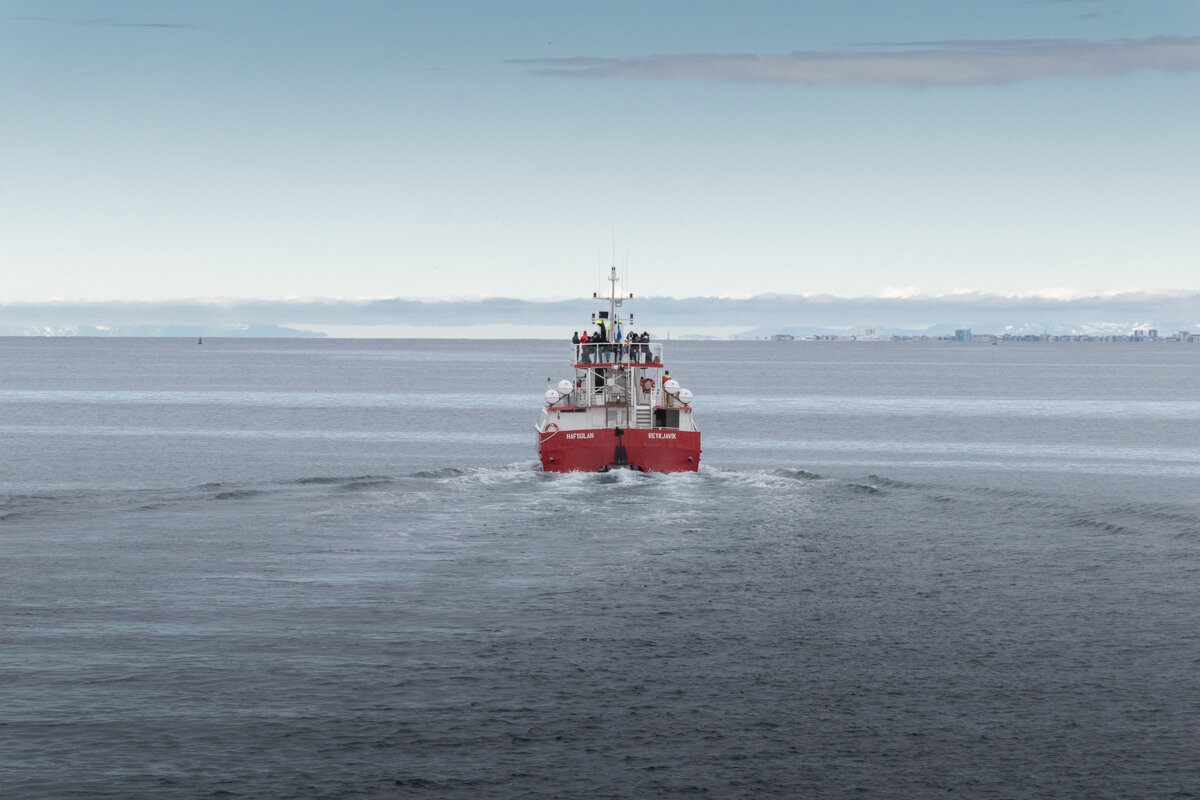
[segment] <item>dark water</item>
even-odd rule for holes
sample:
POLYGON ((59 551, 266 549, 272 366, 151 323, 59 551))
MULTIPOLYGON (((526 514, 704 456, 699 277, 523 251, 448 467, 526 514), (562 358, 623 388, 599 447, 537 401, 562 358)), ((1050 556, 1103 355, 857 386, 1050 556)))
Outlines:
POLYGON ((926 346, 886 344, 669 343, 667 365, 692 391, 705 439, 702 472, 692 475, 545 475, 534 469, 532 426, 546 378, 566 375, 563 343, 515 342, 0 339, 0 796, 24 798, 383 797, 805 797, 1156 798, 1200 795, 1200 348, 1183 345, 926 346))

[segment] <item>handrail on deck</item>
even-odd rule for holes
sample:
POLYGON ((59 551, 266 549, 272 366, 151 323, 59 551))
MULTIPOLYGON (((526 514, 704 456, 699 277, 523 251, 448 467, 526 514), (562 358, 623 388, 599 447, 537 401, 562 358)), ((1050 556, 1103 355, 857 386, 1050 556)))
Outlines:
POLYGON ((617 363, 654 365, 661 364, 663 351, 663 343, 600 342, 574 345, 574 364, 604 364, 617 363))

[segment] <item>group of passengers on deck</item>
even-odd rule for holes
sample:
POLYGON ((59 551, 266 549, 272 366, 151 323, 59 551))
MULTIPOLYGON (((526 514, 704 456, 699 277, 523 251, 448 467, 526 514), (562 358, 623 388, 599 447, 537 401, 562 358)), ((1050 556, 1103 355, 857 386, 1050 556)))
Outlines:
POLYGON ((602 320, 596 323, 598 331, 590 337, 586 329, 581 333, 577 330, 572 337, 573 344, 577 345, 577 353, 581 353, 581 358, 577 359, 580 363, 592 363, 594 351, 596 363, 608 363, 621 360, 626 355, 636 363, 650 363, 652 359, 649 344, 650 338, 648 332, 623 334, 619 325, 609 332, 602 320))

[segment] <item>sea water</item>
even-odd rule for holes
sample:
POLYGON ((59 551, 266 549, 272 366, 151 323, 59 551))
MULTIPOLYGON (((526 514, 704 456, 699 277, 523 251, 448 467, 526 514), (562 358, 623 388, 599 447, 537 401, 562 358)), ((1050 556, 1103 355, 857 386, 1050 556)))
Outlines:
POLYGON ((388 797, 470 798, 643 797, 1189 797, 1200 793, 1200 347, 1183 344, 998 344, 667 342, 666 365, 689 390, 704 439, 699 474, 542 474, 535 464, 533 424, 547 383, 569 376, 566 341, 341 341, 206 339, 0 339, 0 796, 17 798, 388 797))

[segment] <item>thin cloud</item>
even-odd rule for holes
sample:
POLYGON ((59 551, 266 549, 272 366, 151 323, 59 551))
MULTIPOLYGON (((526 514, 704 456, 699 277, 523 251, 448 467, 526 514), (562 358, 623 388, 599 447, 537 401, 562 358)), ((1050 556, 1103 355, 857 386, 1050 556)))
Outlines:
POLYGON ((698 54, 622 59, 580 57, 561 59, 522 59, 509 62, 526 66, 536 75, 547 77, 604 79, 623 78, 658 80, 683 79, 713 81, 815 85, 883 85, 912 87, 999 85, 1051 77, 1102 77, 1144 70, 1172 72, 1200 72, 1200 37, 1159 36, 1150 38, 1095 42, 1072 40, 970 40, 876 44, 834 51, 803 51, 786 54, 698 54))
POLYGON ((155 29, 185 29, 197 27, 195 25, 187 23, 149 22, 133 22, 117 18, 106 17, 79 19, 71 20, 45 16, 22 16, 10 18, 16 21, 43 22, 57 24, 83 26, 102 28, 132 28, 155 29))
POLYGON ((131 22, 110 18, 98 18, 96 19, 82 20, 77 24, 103 27, 130 28, 173 29, 183 29, 195 27, 193 24, 179 23, 135 22, 131 22))

